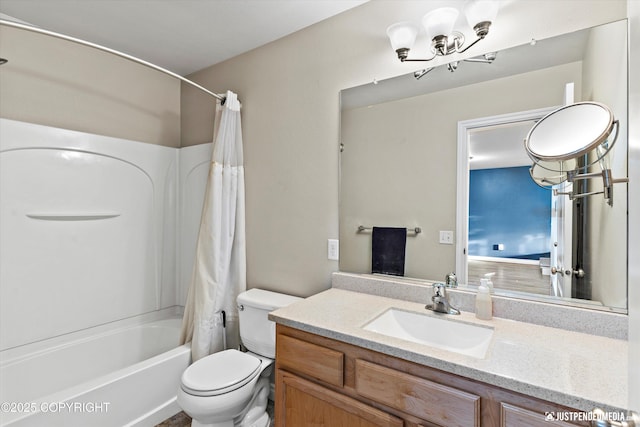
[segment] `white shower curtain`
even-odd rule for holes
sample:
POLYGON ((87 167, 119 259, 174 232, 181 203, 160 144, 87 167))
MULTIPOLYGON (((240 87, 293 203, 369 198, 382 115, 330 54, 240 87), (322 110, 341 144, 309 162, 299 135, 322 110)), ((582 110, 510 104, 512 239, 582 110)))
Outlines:
POLYGON ((244 198, 244 177, 240 106, 237 95, 228 91, 224 105, 217 103, 214 131, 214 147, 206 189, 192 278, 185 307, 181 337, 181 343, 191 341, 192 357, 193 361, 226 348, 237 348, 239 344, 239 330, 236 296, 246 289, 245 213, 244 198), (223 316, 226 325, 223 329, 223 316))

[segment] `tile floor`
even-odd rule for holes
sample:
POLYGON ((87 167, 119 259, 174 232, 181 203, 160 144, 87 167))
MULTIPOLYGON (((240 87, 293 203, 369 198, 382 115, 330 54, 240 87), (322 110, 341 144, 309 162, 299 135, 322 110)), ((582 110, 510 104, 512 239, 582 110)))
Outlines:
POLYGON ((155 427, 190 427, 191 423, 191 418, 183 412, 181 412, 164 421, 155 427))

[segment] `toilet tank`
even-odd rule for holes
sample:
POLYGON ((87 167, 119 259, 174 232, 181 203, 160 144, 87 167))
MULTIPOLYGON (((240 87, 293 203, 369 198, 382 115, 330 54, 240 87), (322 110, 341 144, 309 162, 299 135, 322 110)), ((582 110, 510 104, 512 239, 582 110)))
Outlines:
POLYGON ((254 288, 240 294, 237 298, 239 316, 240 334, 242 344, 250 351, 271 359, 275 359, 275 323, 268 319, 268 313, 272 311, 286 306, 302 299, 294 296, 254 288))

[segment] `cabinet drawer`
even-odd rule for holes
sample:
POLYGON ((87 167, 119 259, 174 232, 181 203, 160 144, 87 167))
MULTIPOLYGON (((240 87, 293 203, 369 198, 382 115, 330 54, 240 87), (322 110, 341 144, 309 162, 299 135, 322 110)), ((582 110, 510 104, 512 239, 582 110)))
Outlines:
POLYGON ((504 403, 501 403, 500 418, 500 427, 547 427, 551 426, 564 427, 575 427, 575 425, 560 421, 552 420, 546 420, 546 415, 516 406, 504 403))
POLYGON ((358 358, 355 363, 356 369, 356 390, 358 394, 387 406, 440 425, 465 427, 480 426, 480 397, 476 395, 465 392, 379 365, 358 358))
POLYGON ((279 367, 294 372, 304 374, 332 385, 342 387, 344 379, 344 353, 284 335, 277 335, 276 347, 277 361, 279 367))

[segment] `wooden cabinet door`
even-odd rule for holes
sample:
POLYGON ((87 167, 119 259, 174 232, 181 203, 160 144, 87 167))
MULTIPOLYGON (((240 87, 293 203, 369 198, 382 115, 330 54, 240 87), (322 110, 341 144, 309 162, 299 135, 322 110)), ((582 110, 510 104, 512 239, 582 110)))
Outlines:
POLYGON ((415 376, 381 365, 357 358, 355 364, 356 379, 355 388, 358 394, 371 400, 424 420, 428 420, 433 423, 449 427, 480 427, 480 396, 415 376))
POLYGON ((275 411, 276 427, 403 427, 403 420, 385 412, 311 382, 282 370, 278 370, 276 381, 276 406, 275 411))
POLYGON ((501 403, 501 414, 500 427, 574 427, 577 425, 555 420, 546 416, 546 415, 516 406, 504 403, 501 403))

